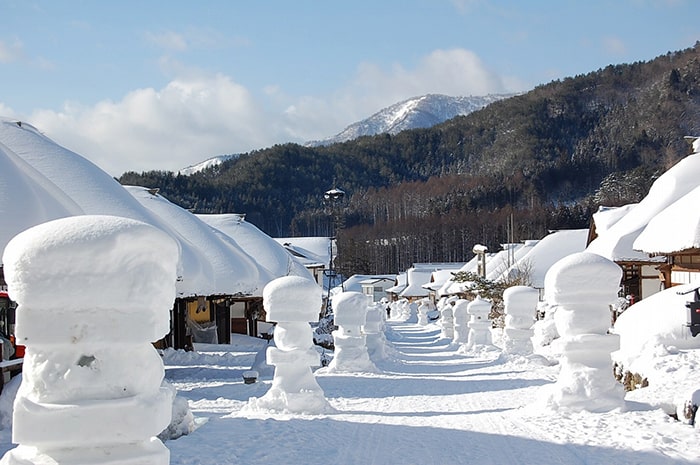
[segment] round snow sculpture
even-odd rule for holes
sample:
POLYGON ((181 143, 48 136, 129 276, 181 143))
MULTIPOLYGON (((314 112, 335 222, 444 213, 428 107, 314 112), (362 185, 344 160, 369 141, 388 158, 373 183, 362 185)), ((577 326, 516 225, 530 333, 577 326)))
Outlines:
POLYGON ((505 290, 503 296, 506 318, 505 318, 504 341, 504 352, 508 354, 525 355, 531 354, 533 350, 531 339, 534 333, 532 328, 539 298, 539 292, 535 289, 528 286, 513 286, 505 290))
POLYGON ((335 356, 325 371, 332 372, 377 372, 376 367, 370 359, 367 349, 365 336, 360 329, 366 323, 368 296, 359 292, 343 292, 332 297, 332 306, 334 310, 334 321, 339 330, 333 331, 333 336, 335 347, 335 356))
POLYGON ((313 280, 296 276, 286 276, 274 280, 267 284, 263 290, 263 303, 269 320, 277 322, 273 336, 276 347, 268 347, 267 352, 267 362, 276 367, 270 390, 262 398, 250 398, 249 408, 284 412, 313 414, 327 412, 332 410, 310 368, 319 365, 319 355, 313 345, 313 332, 309 322, 317 320, 322 304, 322 290, 313 280))
POLYGON ((26 346, 22 382, 16 397, 13 415, 13 441, 20 445, 4 454, 2 464, 127 464, 164 465, 169 463, 169 452, 155 436, 169 426, 172 410, 173 389, 163 384, 164 370, 162 360, 151 343, 169 332, 169 311, 175 299, 179 250, 177 244, 165 233, 149 225, 129 219, 107 216, 77 216, 45 223, 25 231, 11 240, 2 256, 10 295, 18 304, 16 325, 17 341, 26 346))
POLYGON ((553 317, 560 338, 554 342, 562 354, 560 374, 547 400, 551 406, 596 412, 609 411, 624 405, 624 391, 622 386, 615 381, 612 370, 611 352, 619 349, 619 335, 606 334, 611 322, 609 305, 616 300, 622 273, 621 268, 610 260, 589 252, 580 252, 566 257, 553 265, 545 276, 545 294, 550 302, 558 306, 553 317))

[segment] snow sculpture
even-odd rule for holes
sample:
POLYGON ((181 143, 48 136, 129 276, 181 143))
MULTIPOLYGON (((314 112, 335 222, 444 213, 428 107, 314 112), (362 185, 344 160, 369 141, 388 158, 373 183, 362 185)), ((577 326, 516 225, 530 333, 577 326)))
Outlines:
POLYGON ((469 301, 462 299, 458 299, 454 304, 453 310, 454 330, 454 335, 453 342, 457 344, 466 344, 468 341, 469 329, 467 325, 469 316, 467 312, 469 301))
POLYGON ((337 293, 332 299, 332 304, 334 311, 334 320, 338 328, 333 334, 335 349, 334 357, 325 371, 330 372, 376 372, 377 370, 370 358, 367 349, 365 336, 361 331, 361 327, 365 324, 367 308, 369 301, 367 296, 359 292, 349 292, 337 293))
POLYGON ((169 315, 176 293, 178 246, 166 233, 138 221, 110 216, 77 216, 41 224, 14 237, 4 252, 5 276, 13 299, 18 302, 16 328, 17 340, 26 346, 22 382, 15 401, 13 417, 13 441, 20 446, 7 452, 0 464, 126 464, 163 465, 169 463, 169 451, 156 436, 170 424, 174 390, 163 383, 164 370, 161 358, 151 343, 169 332, 169 315))
POLYGON ((327 412, 332 410, 310 368, 319 365, 319 355, 313 344, 313 332, 309 322, 318 319, 322 301, 322 289, 312 280, 296 276, 285 276, 272 281, 263 288, 263 303, 269 320, 277 322, 273 337, 276 347, 267 348, 267 362, 276 367, 270 390, 262 398, 250 398, 249 408, 284 412, 313 414, 327 412))
POLYGON ((609 305, 616 300, 622 272, 620 267, 608 259, 589 252, 581 252, 567 256, 553 265, 545 276, 545 299, 557 306, 554 316, 555 326, 561 338, 553 342, 562 354, 560 374, 547 400, 550 406, 597 412, 609 411, 624 405, 624 391, 622 386, 614 380, 612 368, 611 353, 619 348, 619 335, 607 334, 611 321, 609 305))
POLYGON ((441 338, 450 339, 454 339, 454 326, 453 305, 456 299, 445 299, 442 306, 440 310, 441 332, 441 338))
POLYGON ((418 303, 417 311, 418 315, 418 324, 424 326, 428 324, 428 312, 434 309, 432 307, 428 299, 421 299, 418 303))
POLYGON ((387 358, 386 345, 386 338, 383 332, 386 314, 383 303, 374 303, 367 307, 366 320, 363 328, 366 338, 366 343, 367 351, 371 359, 376 360, 382 360, 387 358))
POLYGON ((490 302, 477 296, 474 300, 469 303, 467 307, 467 313, 471 316, 468 323, 469 331, 467 344, 462 348, 465 350, 473 350, 482 347, 492 347, 492 342, 491 329, 492 323, 489 318, 489 314, 492 306, 490 302))
POLYGON ((505 290, 503 296, 506 318, 505 318, 504 341, 504 352, 508 354, 527 355, 532 353, 533 347, 531 339, 534 333, 532 328, 539 298, 539 291, 528 286, 513 286, 505 290))

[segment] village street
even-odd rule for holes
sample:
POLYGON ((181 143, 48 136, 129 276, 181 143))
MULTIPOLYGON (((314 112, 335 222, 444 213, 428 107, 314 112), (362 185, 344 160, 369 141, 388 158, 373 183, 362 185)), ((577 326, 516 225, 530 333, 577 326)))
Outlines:
POLYGON ((240 377, 254 362, 255 352, 265 347, 265 341, 241 336, 225 347, 198 345, 199 353, 165 352, 166 377, 188 401, 200 427, 188 436, 165 442, 171 453, 171 464, 294 464, 323 463, 346 464, 578 464, 674 464, 697 463, 697 430, 672 419, 661 409, 644 403, 644 389, 628 395, 627 411, 596 414, 546 410, 541 400, 549 385, 556 380, 558 367, 520 358, 499 359, 500 350, 484 351, 476 355, 458 353, 458 347, 441 338, 438 326, 389 321, 386 329, 389 358, 376 363, 381 373, 325 374, 316 376, 335 413, 324 415, 275 414, 244 411, 249 397, 260 397, 269 389, 269 378, 246 386, 240 377))

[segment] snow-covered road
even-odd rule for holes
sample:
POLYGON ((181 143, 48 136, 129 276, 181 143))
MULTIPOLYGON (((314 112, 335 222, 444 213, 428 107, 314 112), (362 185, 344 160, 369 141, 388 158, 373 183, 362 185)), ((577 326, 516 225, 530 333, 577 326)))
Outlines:
POLYGON ((167 442, 173 464, 306 464, 310 463, 359 464, 543 464, 675 464, 700 463, 695 429, 673 420, 660 409, 641 402, 628 402, 628 411, 599 414, 547 411, 539 406, 543 393, 556 378, 558 368, 520 359, 498 360, 498 352, 483 352, 480 357, 461 354, 448 341, 439 339, 439 329, 434 325, 420 326, 410 323, 388 322, 391 359, 376 363, 382 373, 320 374, 318 380, 336 413, 325 415, 301 415, 261 414, 241 411, 249 397, 263 395, 269 386, 269 380, 250 385, 243 384, 240 374, 252 365, 255 352, 264 347, 264 341, 237 337, 232 346, 201 346, 197 354, 172 354, 166 356, 167 376, 189 402, 196 417, 209 420, 189 436, 167 442), (224 348, 235 352, 206 353, 210 349, 224 348))

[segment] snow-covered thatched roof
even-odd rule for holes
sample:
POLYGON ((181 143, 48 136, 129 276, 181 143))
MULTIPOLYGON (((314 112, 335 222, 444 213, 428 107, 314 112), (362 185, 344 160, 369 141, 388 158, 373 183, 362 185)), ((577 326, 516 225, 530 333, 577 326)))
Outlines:
POLYGON ((283 246, 249 222, 245 221, 245 215, 237 214, 198 214, 198 218, 219 231, 233 239, 246 253, 254 257, 257 262, 264 267, 276 278, 289 275, 313 278, 307 268, 298 260, 283 246))
POLYGON ((700 248, 700 210, 698 206, 700 202, 700 185, 669 206, 649 221, 647 225, 634 242, 633 247, 638 250, 651 254, 669 254, 685 250, 700 248))
MULTIPOLYGON (((653 184, 647 196, 639 203, 631 207, 627 213, 611 226, 603 232, 588 246, 587 250, 605 257, 616 262, 635 261, 647 262, 651 261, 647 252, 639 249, 643 244, 634 245, 637 239, 653 218, 697 187, 700 174, 700 154, 696 152, 683 159, 660 176, 653 184)), ((647 241, 644 248, 650 245, 647 241)), ((656 261, 662 260, 658 257, 656 261)))
POLYGON ((179 248, 177 293, 181 296, 228 294, 260 295, 263 286, 272 279, 270 273, 228 236, 215 230, 190 213, 145 188, 137 187, 128 190, 100 168, 81 156, 57 144, 31 125, 6 118, 0 118, 0 212, 3 216, 0 226, 0 246, 3 250, 10 238, 20 231, 52 219, 83 214, 107 215, 134 219, 159 228, 174 238, 179 248))

